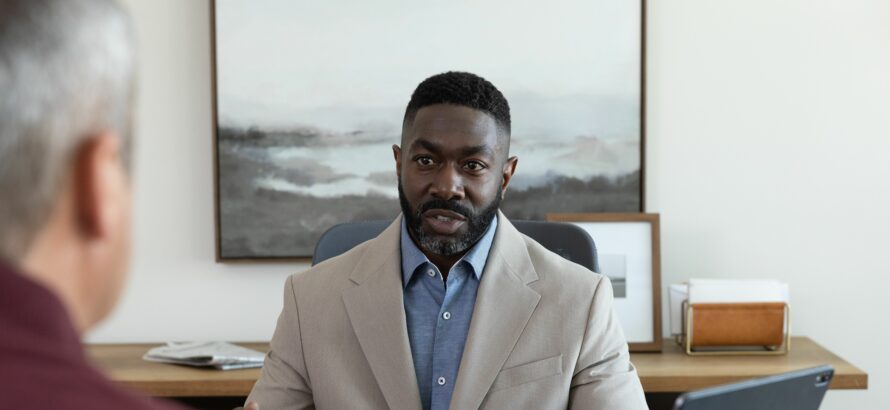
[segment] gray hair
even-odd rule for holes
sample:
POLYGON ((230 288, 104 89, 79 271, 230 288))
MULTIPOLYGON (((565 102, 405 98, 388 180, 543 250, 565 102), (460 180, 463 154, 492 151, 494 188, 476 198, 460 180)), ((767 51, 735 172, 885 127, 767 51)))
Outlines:
POLYGON ((121 7, 112 0, 0 0, 0 259, 17 263, 24 256, 52 209, 76 149, 90 136, 108 130, 116 132, 122 140, 122 156, 125 166, 129 166, 132 125, 132 111, 135 83, 135 63, 134 36, 129 17, 121 7))

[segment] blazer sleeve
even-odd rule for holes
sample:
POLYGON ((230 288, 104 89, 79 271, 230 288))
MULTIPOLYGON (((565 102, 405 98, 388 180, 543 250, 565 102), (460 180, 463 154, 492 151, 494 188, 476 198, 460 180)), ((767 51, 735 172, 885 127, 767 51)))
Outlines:
POLYGON ((312 390, 305 363, 299 321, 299 313, 293 281, 294 277, 290 276, 286 282, 284 288, 284 302, 271 343, 271 349, 265 358, 261 376, 254 386, 247 400, 257 402, 262 410, 289 409, 314 409, 312 390))
POLYGON ((572 381, 570 393, 570 409, 648 409, 640 381, 636 371, 629 359, 628 347, 621 327, 613 308, 613 293, 610 280, 603 275, 594 292, 585 333, 572 381))

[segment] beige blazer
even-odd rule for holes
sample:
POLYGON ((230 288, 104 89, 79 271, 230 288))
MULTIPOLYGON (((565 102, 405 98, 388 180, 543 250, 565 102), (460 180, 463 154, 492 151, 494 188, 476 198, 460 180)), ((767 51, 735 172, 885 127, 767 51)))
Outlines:
MULTIPOLYGON (((643 409, 647 408, 638 375, 630 362, 626 341, 612 307, 613 295, 609 280, 553 253, 518 231, 501 213, 499 223, 482 278, 451 403, 451 409, 643 409)), ((304 272, 293 275, 286 281, 283 306, 262 373, 247 400, 259 402, 261 410, 290 409, 421 409, 421 405, 406 328, 400 258, 400 217, 381 234, 344 254, 328 260, 304 272)))

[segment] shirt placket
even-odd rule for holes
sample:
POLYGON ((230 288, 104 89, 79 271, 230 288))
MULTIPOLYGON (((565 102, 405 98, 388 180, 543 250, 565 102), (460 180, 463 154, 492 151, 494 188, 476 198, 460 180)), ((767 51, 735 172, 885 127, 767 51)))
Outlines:
POLYGON ((438 313, 436 329, 433 346, 432 385, 431 410, 442 410, 437 405, 441 403, 449 403, 452 395, 457 375, 456 373, 459 366, 452 361, 460 359, 452 357, 455 346, 446 346, 447 343, 454 343, 455 338, 453 334, 460 330, 453 327, 453 315, 459 312, 452 312, 452 308, 466 282, 467 274, 463 261, 453 267, 448 275, 447 284, 445 284, 445 296, 438 313))

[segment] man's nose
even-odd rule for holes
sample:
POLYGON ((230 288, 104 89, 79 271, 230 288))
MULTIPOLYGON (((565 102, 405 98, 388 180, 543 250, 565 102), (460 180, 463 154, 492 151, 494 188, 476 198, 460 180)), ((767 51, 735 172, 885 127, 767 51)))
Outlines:
POLYGON ((464 195, 464 190, 462 178, 458 169, 451 165, 443 166, 437 174, 431 186, 431 195, 437 198, 445 200, 458 199, 463 199, 464 195))

